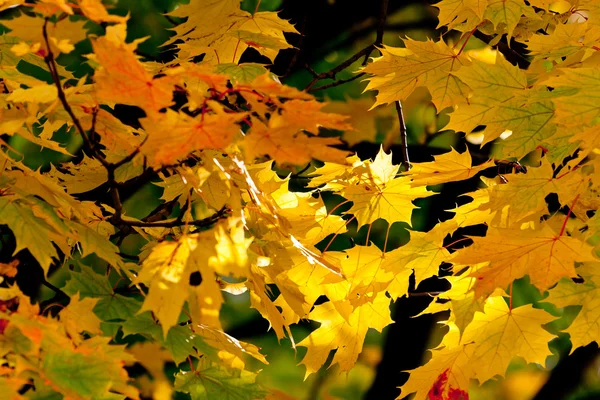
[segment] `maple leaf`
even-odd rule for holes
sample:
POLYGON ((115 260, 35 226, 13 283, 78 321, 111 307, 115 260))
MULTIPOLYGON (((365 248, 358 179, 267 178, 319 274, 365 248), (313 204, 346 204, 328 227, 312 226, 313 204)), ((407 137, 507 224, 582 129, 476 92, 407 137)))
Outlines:
POLYGON ((248 47, 253 47, 272 61, 278 53, 279 49, 293 47, 287 43, 283 32, 298 33, 290 23, 278 17, 276 12, 258 12, 253 14, 240 10, 240 2, 236 0, 214 1, 191 0, 190 4, 183 5, 169 15, 177 17, 188 17, 187 21, 178 25, 174 29, 177 34, 166 43, 170 44, 181 38, 184 42, 178 45, 180 58, 187 58, 205 54, 205 61, 218 64, 225 63, 238 63, 241 56, 248 47))
POLYGON ((483 17, 484 12, 488 4, 488 0, 444 0, 434 5, 440 10, 438 17, 439 22, 438 27, 447 25, 451 25, 454 23, 460 23, 467 18, 474 18, 474 16, 478 23, 483 17))
POLYGON ((89 267, 82 267, 80 272, 70 272, 70 278, 62 289, 66 293, 74 297, 78 292, 82 299, 89 298, 93 299, 97 301, 93 308, 93 312, 105 321, 116 320, 126 320, 134 316, 141 307, 141 302, 135 299, 131 298, 115 293, 107 278, 94 272, 89 267))
POLYGON ((553 288, 549 291, 549 295, 544 301, 550 302, 558 307, 566 307, 572 305, 582 305, 581 309, 569 327, 565 331, 569 334, 573 346, 571 352, 581 346, 585 346, 590 343, 597 340, 600 333, 600 330, 597 323, 598 319, 598 289, 599 285, 598 268, 599 264, 596 262, 589 262, 584 264, 576 270, 579 276, 583 277, 583 282, 575 282, 570 279, 562 279, 557 286, 553 288))
POLYGON ((14 253, 27 248, 38 261, 46 274, 54 259, 58 259, 58 254, 55 247, 52 245, 51 238, 57 239, 59 236, 55 230, 43 220, 36 217, 29 207, 21 202, 13 201, 8 200, 5 196, 0 199, 0 223, 8 225, 11 230, 16 237, 17 246, 14 253))
POLYGON ((552 321, 554 317, 543 310, 535 309, 530 305, 510 309, 502 296, 494 296, 486 300, 483 312, 476 312, 472 321, 466 328, 463 334, 459 336, 458 329, 452 324, 440 347, 432 351, 432 358, 427 364, 412 371, 409 380, 401 389, 407 393, 417 392, 415 399, 425 399, 428 393, 446 394, 453 388, 457 390, 467 390, 470 378, 483 382, 497 375, 504 375, 509 364, 514 357, 521 356, 528 362, 542 364, 551 353, 548 347, 548 341, 555 337, 540 326, 552 321))
POLYGON ((400 100, 405 100, 417 87, 424 86, 429 90, 433 102, 438 110, 454 105, 462 99, 466 100, 470 89, 452 73, 464 66, 468 66, 470 62, 466 56, 459 54, 457 50, 449 47, 443 41, 435 42, 430 40, 423 42, 405 39, 404 43, 406 47, 402 49, 385 46, 381 49, 382 55, 362 70, 375 76, 369 78, 369 83, 365 90, 379 90, 374 106, 400 100))
MULTIPOLYGON (((58 348, 50 349, 44 358, 42 366, 46 378, 62 392, 68 395, 85 399, 97 398, 108 395, 112 386, 116 389, 127 388, 126 379, 127 375, 123 367, 122 360, 133 360, 132 356, 125 352, 123 346, 108 345, 109 338, 93 338, 85 341, 75 350, 62 349, 58 348)), ((137 390, 126 389, 128 395, 138 399, 137 390)))
POLYGON ((109 37, 104 36, 92 41, 95 57, 102 68, 96 71, 94 75, 96 94, 99 98, 105 101, 138 106, 148 111, 156 111, 169 106, 173 103, 172 96, 174 85, 173 77, 167 76, 155 79, 138 60, 131 47, 127 46, 124 42, 120 43, 109 37))
POLYGON ((509 40, 510 39, 514 30, 522 16, 531 17, 535 17, 535 13, 532 8, 526 5, 524 1, 518 0, 508 0, 504 1, 490 1, 484 13, 484 18, 493 23, 494 27, 498 28, 501 23, 507 31, 509 40))
POLYGON ((489 262, 488 266, 479 269, 471 274, 478 279, 474 287, 477 297, 485 296, 491 294, 495 288, 507 287, 513 281, 528 274, 532 284, 541 290, 546 290, 563 277, 577 277, 574 262, 595 261, 592 252, 592 247, 579 239, 554 232, 547 223, 542 225, 537 229, 512 229, 490 228, 485 237, 473 238, 474 242, 472 246, 468 247, 469 251, 463 249, 456 252, 450 260, 457 265, 465 265, 489 262))
POLYGON ((365 165, 364 172, 361 168, 357 169, 361 174, 358 182, 352 185, 346 186, 341 192, 343 196, 354 203, 348 213, 355 215, 359 225, 368 224, 380 218, 387 220, 390 224, 401 220, 410 224, 412 210, 418 207, 413 205, 412 200, 429 196, 435 193, 427 191, 424 187, 413 188, 409 178, 404 177, 394 178, 400 165, 393 165, 391 161, 392 156, 385 154, 381 149, 373 162, 365 165))
MULTIPOLYGON (((442 395, 448 394, 450 388, 462 390, 467 390, 469 386, 469 382, 472 372, 469 362, 474 350, 474 346, 458 346, 454 345, 439 348, 432 350, 432 357, 425 365, 409 371, 410 375, 408 380, 401 388, 403 396, 412 393, 416 393, 414 400, 431 400, 429 395, 433 389, 435 393, 442 395), (443 379, 438 379, 441 375, 443 379)), ((458 332, 451 325, 450 330, 443 340, 447 343, 450 337, 456 337, 458 340, 458 332)))
POLYGON ((317 372, 325 362, 331 350, 338 348, 332 361, 332 365, 338 363, 342 372, 350 370, 356 361, 362 349, 364 338, 369 327, 376 329, 381 332, 383 328, 393 322, 390 317, 389 310, 389 300, 384 293, 380 293, 372 301, 355 308, 346 321, 336 310, 332 302, 329 302, 316 306, 310 314, 309 318, 321 323, 319 327, 297 345, 308 347, 307 353, 301 363, 306 366, 306 373, 305 378, 312 373, 317 372))
POLYGON ((477 91, 467 104, 460 104, 451 115, 450 123, 445 128, 468 133, 481 125, 486 125, 482 132, 485 136, 483 144, 500 137, 501 133, 509 131, 513 132, 509 137, 498 143, 502 148, 498 153, 503 157, 512 157, 532 151, 556 134, 557 128, 555 124, 551 123, 555 115, 554 104, 548 99, 546 88, 539 88, 527 89, 527 83, 523 71, 505 61, 501 57, 497 57, 497 66, 491 66, 484 63, 474 63, 472 68, 474 75, 471 79, 467 78, 469 69, 463 69, 455 74, 468 82, 467 83, 477 91))
POLYGON ((69 305, 60 312, 60 318, 64 325, 67 333, 76 343, 82 341, 77 339, 80 333, 84 331, 90 334, 102 334, 100 327, 101 320, 92 312, 99 299, 86 298, 81 300, 79 293, 77 293, 71 297, 69 305))
POLYGON ((530 37, 527 43, 527 47, 536 58, 542 58, 550 60, 561 60, 562 57, 566 57, 574 54, 583 49, 590 49, 599 38, 597 33, 593 30, 591 30, 587 22, 582 23, 558 24, 552 34, 546 35, 536 34, 530 37))
POLYGON ((551 165, 547 162, 543 162, 539 168, 529 168, 527 174, 513 176, 506 185, 494 185, 489 190, 489 201, 481 208, 493 211, 507 210, 507 215, 503 218, 511 225, 539 212, 546 209, 545 197, 551 193, 557 193, 562 204, 571 204, 578 195, 586 191, 588 186, 587 179, 579 174, 568 171, 554 178, 551 165))
POLYGON ((240 128, 236 123, 240 121, 246 116, 242 113, 238 114, 210 114, 204 115, 199 118, 194 118, 168 109, 167 112, 145 118, 141 122, 148 135, 148 139, 142 147, 142 153, 149 157, 151 165, 157 166, 165 164, 173 164, 195 150, 210 149, 221 149, 230 144, 234 136, 240 132, 240 128))
MULTIPOLYGON (((11 35, 17 37, 21 40, 30 44, 43 43, 44 39, 42 33, 42 28, 44 24, 44 19, 23 14, 18 17, 10 20, 2 20, 2 24, 11 30, 11 35)), ((86 38, 87 32, 83 27, 85 24, 85 20, 73 21, 67 18, 55 23, 49 23, 47 27, 48 36, 55 39, 66 40, 72 44, 78 43, 86 38)), ((32 57, 25 60, 29 61, 32 57)), ((44 62, 44 69, 46 68, 44 62)))
POLYGON ((594 120, 600 115, 600 109, 596 100, 597 96, 597 90, 600 86, 600 73, 594 68, 579 68, 575 69, 561 69, 561 73, 559 77, 552 78, 545 82, 548 85, 558 88, 573 88, 577 90, 576 94, 558 97, 553 100, 556 106, 556 114, 557 122, 566 126, 572 126, 583 125, 587 126, 592 125, 594 120))
POLYGON ((468 150, 463 153, 459 153, 452 148, 450 152, 438 156, 434 156, 434 161, 426 163, 415 163, 411 164, 411 169, 402 174, 412 177, 411 186, 424 186, 457 181, 468 179, 474 176, 479 172, 494 165, 494 161, 490 160, 475 167, 472 166, 472 162, 470 154, 468 150))
POLYGON ((248 400, 263 399, 269 393, 256 382, 256 374, 243 370, 239 376, 235 376, 223 368, 213 364, 201 360, 194 371, 181 371, 176 374, 174 388, 178 391, 188 393, 192 396, 192 399, 207 399, 211 398, 248 400))
POLYGON ((540 326, 550 322, 555 318, 543 310, 534 308, 530 305, 510 309, 503 297, 498 296, 489 298, 486 302, 483 313, 477 312, 473 321, 466 329, 461 340, 464 343, 475 342, 475 348, 470 361, 480 367, 474 368, 474 377, 483 382, 497 375, 504 375, 511 360, 516 356, 522 357, 528 362, 544 365, 546 356, 552 355, 547 343, 555 337, 540 326))
POLYGON ((189 265, 190 254, 195 244, 192 240, 185 237, 180 241, 174 242, 163 242, 156 246, 143 264, 140 273, 137 278, 137 282, 150 283, 149 293, 139 312, 150 310, 162 324, 163 332, 166 338, 169 329, 177 323, 181 309, 187 297, 187 289, 189 275, 192 271, 189 265))
POLYGON ((115 15, 110 15, 100 0, 78 0, 79 5, 84 15, 90 19, 98 23, 104 22, 115 23, 125 23, 129 18, 115 15))
POLYGON ((267 154, 279 163, 302 164, 309 162, 314 158, 324 161, 344 162, 349 153, 332 147, 332 145, 341 144, 340 138, 307 136, 302 131, 318 133, 320 127, 343 130, 352 128, 346 121, 347 117, 340 115, 319 111, 325 105, 316 101, 303 101, 299 99, 292 99, 282 104, 281 114, 273 115, 266 124, 256 119, 252 118, 252 128, 247 132, 241 145, 247 160, 251 161, 260 156, 267 154))

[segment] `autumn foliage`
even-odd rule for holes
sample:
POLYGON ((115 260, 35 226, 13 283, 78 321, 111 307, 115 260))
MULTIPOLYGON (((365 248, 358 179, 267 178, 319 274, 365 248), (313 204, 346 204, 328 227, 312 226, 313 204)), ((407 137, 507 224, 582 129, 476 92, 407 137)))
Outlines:
POLYGON ((447 332, 424 365, 411 371, 400 397, 416 392, 416 399, 467 399, 469 389, 504 374, 515 357, 544 366, 550 343, 558 334, 547 326, 559 317, 538 304, 513 304, 513 282, 526 278, 556 310, 577 304, 581 310, 565 330, 575 348, 600 340, 600 263, 595 248, 598 241, 599 170, 600 1, 440 1, 438 26, 459 33, 454 41, 438 37, 425 40, 403 39, 404 48, 383 45, 380 40, 359 55, 377 54, 356 70, 377 94, 375 101, 320 102, 308 91, 282 84, 266 65, 240 62, 247 48, 273 61, 280 51, 292 47, 285 38, 298 30, 275 12, 245 12, 236 0, 192 0, 169 14, 180 22, 166 44, 176 54, 169 63, 148 62, 137 50, 141 40, 126 42, 128 16, 113 15, 99 0, 0 0, 0 11, 20 9, 1 21, 7 32, 0 37, 0 165, 0 219, 3 248, 13 241, 12 257, 0 265, 0 393, 6 398, 115 399, 149 397, 164 400, 181 391, 193 398, 274 399, 281 395, 257 381, 258 364, 269 362, 259 348, 226 334, 220 318, 225 292, 234 296, 249 293, 250 305, 266 319, 282 345, 307 348, 299 362, 307 377, 327 365, 345 373, 355 366, 370 327, 380 332, 391 323, 390 304, 433 276, 448 282, 450 289, 430 294, 435 298, 425 313, 445 312, 447 332), (424 87, 437 111, 450 115, 446 128, 473 143, 494 143, 492 159, 474 162, 469 151, 450 150, 428 162, 395 164, 383 147, 374 159, 360 160, 347 146, 375 136, 374 128, 356 114, 399 116, 392 132, 405 135, 401 104, 424 87), (462 194, 450 217, 426 232, 410 230, 410 240, 401 246, 387 246, 393 223, 411 224, 416 200, 435 196, 441 184, 467 180, 490 168, 496 177, 482 177, 478 190, 462 194), (15 274, 26 267, 19 258, 28 251, 47 276, 60 270, 69 277, 52 304, 33 304, 14 281, 15 274), (127 188, 141 183, 163 188, 160 207, 137 219, 122 199, 127 188), (383 247, 364 241, 331 251, 331 244, 353 224, 370 227, 385 220, 387 232, 383 247), (16 136, 65 156, 47 169, 32 168, 8 141, 16 136), (79 78, 58 62, 84 40, 91 44, 86 61, 93 73, 79 78), (115 115, 117 104, 144 112, 136 125, 124 122, 115 115), (530 51, 526 58, 507 60, 514 50, 496 51, 503 38, 530 51), (291 327, 303 320, 315 321, 316 330, 296 342, 291 327), (486 52, 467 52, 466 44, 477 36, 487 38, 486 52), (129 376, 127 367, 138 362, 152 379, 129 376), (132 238, 141 243, 135 254, 127 254, 121 245, 132 238), (481 226, 481 236, 462 236, 463 227, 481 226), (164 375, 164 363, 177 365, 176 377, 164 375), (87 34, 89 21, 102 27, 102 35, 87 34), (64 136, 77 138, 76 148, 64 146, 64 136), (126 337, 135 337, 135 344, 124 345, 126 337), (342 130, 342 136, 322 133, 342 130))

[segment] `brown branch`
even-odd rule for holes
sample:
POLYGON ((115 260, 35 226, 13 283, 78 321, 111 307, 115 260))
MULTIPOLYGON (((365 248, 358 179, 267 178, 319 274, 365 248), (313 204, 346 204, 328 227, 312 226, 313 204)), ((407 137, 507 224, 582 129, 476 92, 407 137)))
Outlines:
POLYGON ((148 136, 146 136, 140 145, 131 153, 120 161, 111 164, 112 166, 115 170, 119 168, 121 166, 133 160, 133 158, 139 154, 141 150, 141 147, 145 144, 148 139, 148 136))
POLYGON ((399 122, 399 130, 401 142, 402 156, 403 160, 402 165, 407 172, 411 167, 409 157, 407 141, 407 132, 401 101, 397 100, 395 104, 399 122))
POLYGON ((329 71, 318 74, 313 70, 309 68, 309 72, 313 75, 313 80, 306 86, 304 90, 308 91, 319 81, 325 79, 335 79, 336 74, 340 72, 348 67, 365 55, 371 52, 375 48, 374 44, 371 44, 349 58, 345 61, 340 64, 329 71))
POLYGON ((91 142, 79 120, 75 115, 70 105, 67 101, 65 93, 60 81, 60 78, 58 74, 54 55, 51 49, 47 31, 48 18, 46 18, 42 29, 43 36, 47 49, 47 54, 44 58, 56 87, 58 97, 63 107, 73 122, 77 130, 82 137, 85 147, 90 153, 90 155, 97 159, 105 168, 110 164, 104 157, 104 156, 93 147, 91 142))
MULTIPOLYGON (((157 227, 170 228, 178 227, 186 225, 186 221, 183 221, 182 218, 178 218, 172 221, 159 221, 155 222, 133 221, 120 219, 118 223, 126 226, 133 227, 153 228, 157 227)), ((224 207, 212 215, 206 218, 187 222, 187 225, 198 227, 206 227, 215 223, 219 220, 229 215, 230 211, 227 207, 224 207)))
MULTIPOLYGON (((308 70, 313 76, 313 80, 306 86, 304 90, 308 91, 319 81, 325 79, 330 79, 335 80, 336 74, 342 71, 364 56, 365 58, 362 65, 365 65, 372 51, 382 44, 385 27, 385 23, 387 15, 389 0, 382 0, 379 18, 377 28, 377 34, 375 42, 369 45, 358 52, 337 66, 328 71, 318 74, 311 69, 308 70)), ((349 80, 340 80, 335 86, 357 79, 357 76, 349 80)), ((322 87, 317 90, 321 90, 325 87, 322 87)))
POLYGON ((305 15, 302 25, 299 30, 300 34, 300 38, 299 38, 297 46, 296 46, 294 55, 284 73, 279 79, 284 79, 290 75, 292 70, 299 58, 303 43, 304 37, 304 33, 307 21, 307 15, 305 15))
MULTIPOLYGON (((389 0, 382 0, 378 22, 376 34, 376 39, 372 49, 374 49, 381 46, 383 43, 383 38, 388 8, 389 0)), ((363 65, 366 65, 371 54, 372 50, 365 55, 365 57, 363 61, 363 65)))
MULTIPOLYGON (((50 19, 46 18, 42 30, 43 35, 47 50, 47 54, 44 59, 48 67, 57 90, 58 97, 63 107, 73 122, 78 132, 83 139, 84 146, 91 156, 100 162, 107 172, 107 182, 110 189, 110 193, 115 211, 110 220, 115 226, 140 227, 173 227, 182 226, 186 223, 179 219, 172 221, 142 222, 144 221, 129 221, 123 220, 123 205, 120 198, 119 188, 121 185, 116 180, 115 173, 116 169, 130 161, 140 153, 141 146, 145 143, 146 139, 131 153, 121 160, 115 163, 108 162, 104 155, 94 146, 88 135, 68 102, 58 74, 55 58, 51 48, 47 31, 47 26, 50 19)), ((202 220, 191 221, 188 225, 199 226, 208 226, 216 221, 226 215, 227 210, 223 209, 212 216, 202 220)), ((90 135, 94 136, 97 116, 97 109, 93 111, 90 135)))
POLYGON ((365 75, 365 74, 366 73, 362 72, 350 78, 346 79, 342 79, 329 84, 314 88, 313 88, 307 91, 310 93, 327 89, 341 85, 355 80, 365 75))

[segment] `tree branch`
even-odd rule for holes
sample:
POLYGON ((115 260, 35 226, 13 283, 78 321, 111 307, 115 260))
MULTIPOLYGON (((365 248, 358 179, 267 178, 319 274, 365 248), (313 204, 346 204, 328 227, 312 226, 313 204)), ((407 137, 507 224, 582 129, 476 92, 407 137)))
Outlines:
POLYGON ((360 73, 350 78, 346 79, 342 79, 329 84, 314 88, 313 88, 307 91, 311 93, 318 91, 327 89, 341 85, 355 80, 365 75, 367 75, 363 72, 360 73))
MULTIPOLYGON (((157 227, 170 228, 178 227, 186 225, 186 221, 183 221, 180 217, 172 221, 165 221, 149 222, 139 221, 119 220, 118 223, 131 227, 153 228, 157 227)), ((231 211, 226 207, 223 208, 212 215, 206 218, 187 222, 187 225, 198 227, 206 227, 215 223, 219 220, 229 215, 231 211)))
MULTIPOLYGON (((43 35, 47 50, 47 54, 44 59, 48 67, 57 90, 58 97, 63 107, 73 122, 79 134, 82 136, 85 148, 93 158, 97 159, 107 171, 107 182, 110 189, 110 194, 115 211, 110 220, 112 224, 116 226, 137 227, 160 227, 171 228, 185 225, 185 224, 199 227, 210 226, 228 214, 229 210, 224 207, 213 215, 207 218, 188 222, 182 221, 181 217, 171 221, 155 221, 151 222, 139 221, 131 221, 123 219, 123 205, 120 198, 119 187, 123 186, 116 181, 115 172, 121 166, 133 160, 140 152, 142 146, 146 142, 147 138, 131 153, 120 161, 113 163, 109 162, 105 157, 93 144, 85 130, 68 102, 58 74, 55 58, 51 48, 47 31, 47 26, 50 19, 46 18, 42 30, 43 35)), ((94 109, 92 117, 92 125, 90 131, 90 135, 95 134, 95 128, 98 109, 94 109)), ((145 180, 152 174, 141 173, 145 180)))
MULTIPOLYGON (((90 155, 97 159, 105 168, 110 164, 100 152, 96 151, 79 120, 75 115, 70 105, 67 101, 58 73, 54 55, 51 49, 47 31, 47 26, 50 19, 46 18, 42 30, 43 36, 47 49, 47 54, 44 58, 56 87, 58 97, 63 107, 73 122, 77 130, 82 137, 84 143, 84 147, 89 151, 90 155)), ((93 116, 93 124, 95 121, 95 116, 93 116)))
MULTIPOLYGON (((330 79, 335 80, 336 74, 342 71, 364 56, 365 58, 363 65, 365 64, 373 50, 377 49, 382 43, 389 0, 382 0, 380 15, 378 21, 377 36, 375 42, 369 45, 358 52, 337 66, 328 71, 318 74, 311 69, 308 70, 313 76, 313 80, 306 86, 304 90, 308 91, 319 81, 325 79, 330 79)), ((344 81, 340 81, 335 86, 351 81, 349 79, 344 81)), ((358 78, 357 77, 353 77, 352 81, 358 78)), ((317 90, 321 90, 324 88, 322 87, 317 90)))
POLYGON ((401 142, 402 154, 403 161, 402 164, 405 170, 408 171, 411 167, 409 157, 407 141, 407 132, 402 108, 401 101, 397 100, 395 104, 399 122, 399 130, 401 142))
MULTIPOLYGON (((389 0, 382 0, 378 22, 376 34, 376 39, 372 49, 374 49, 381 46, 383 43, 383 38, 388 8, 389 0)), ((363 61, 363 65, 366 65, 369 57, 372 51, 371 49, 365 56, 363 61)))

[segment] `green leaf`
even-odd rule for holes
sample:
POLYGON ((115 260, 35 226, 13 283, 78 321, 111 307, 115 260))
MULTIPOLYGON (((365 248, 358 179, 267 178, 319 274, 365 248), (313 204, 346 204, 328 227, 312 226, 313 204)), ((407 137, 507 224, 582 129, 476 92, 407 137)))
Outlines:
POLYGON ((238 375, 233 375, 224 368, 215 365, 208 362, 201 362, 195 372, 183 371, 176 374, 174 387, 176 391, 190 393, 192 400, 251 400, 264 398, 269 392, 256 383, 256 374, 247 371, 243 371, 238 375))
POLYGON ((184 361, 190 355, 194 356, 198 355, 196 349, 201 353, 208 356, 217 361, 219 360, 216 349, 208 345, 200 336, 196 334, 187 326, 176 325, 169 330, 166 340, 164 338, 161 325, 153 320, 151 312, 145 312, 130 319, 123 324, 123 332, 125 337, 132 334, 140 334, 152 338, 160 343, 170 352, 173 357, 174 361, 178 364, 184 361))
POLYGON ((17 244, 13 255, 23 249, 27 249, 36 259, 47 274, 53 258, 57 259, 58 255, 56 250, 50 239, 51 236, 57 235, 50 225, 34 215, 32 210, 19 201, 12 201, 6 197, 0 198, 0 224, 7 224, 15 236, 17 244))
POLYGON ((114 361, 106 358, 100 353, 85 354, 73 352, 68 350, 59 350, 54 352, 49 352, 44 359, 43 364, 43 368, 48 379, 62 391, 75 394, 81 397, 88 398, 98 398, 104 396, 109 389, 114 380, 119 380, 118 371, 115 377, 114 361))
POLYGON ((141 306, 141 302, 135 299, 123 296, 114 292, 106 276, 96 274, 90 267, 82 266, 80 272, 71 272, 71 278, 62 289, 66 294, 73 295, 79 292, 82 298, 91 297, 100 299, 94 308, 94 312, 100 318, 106 321, 115 320, 126 320, 134 316, 141 306))

